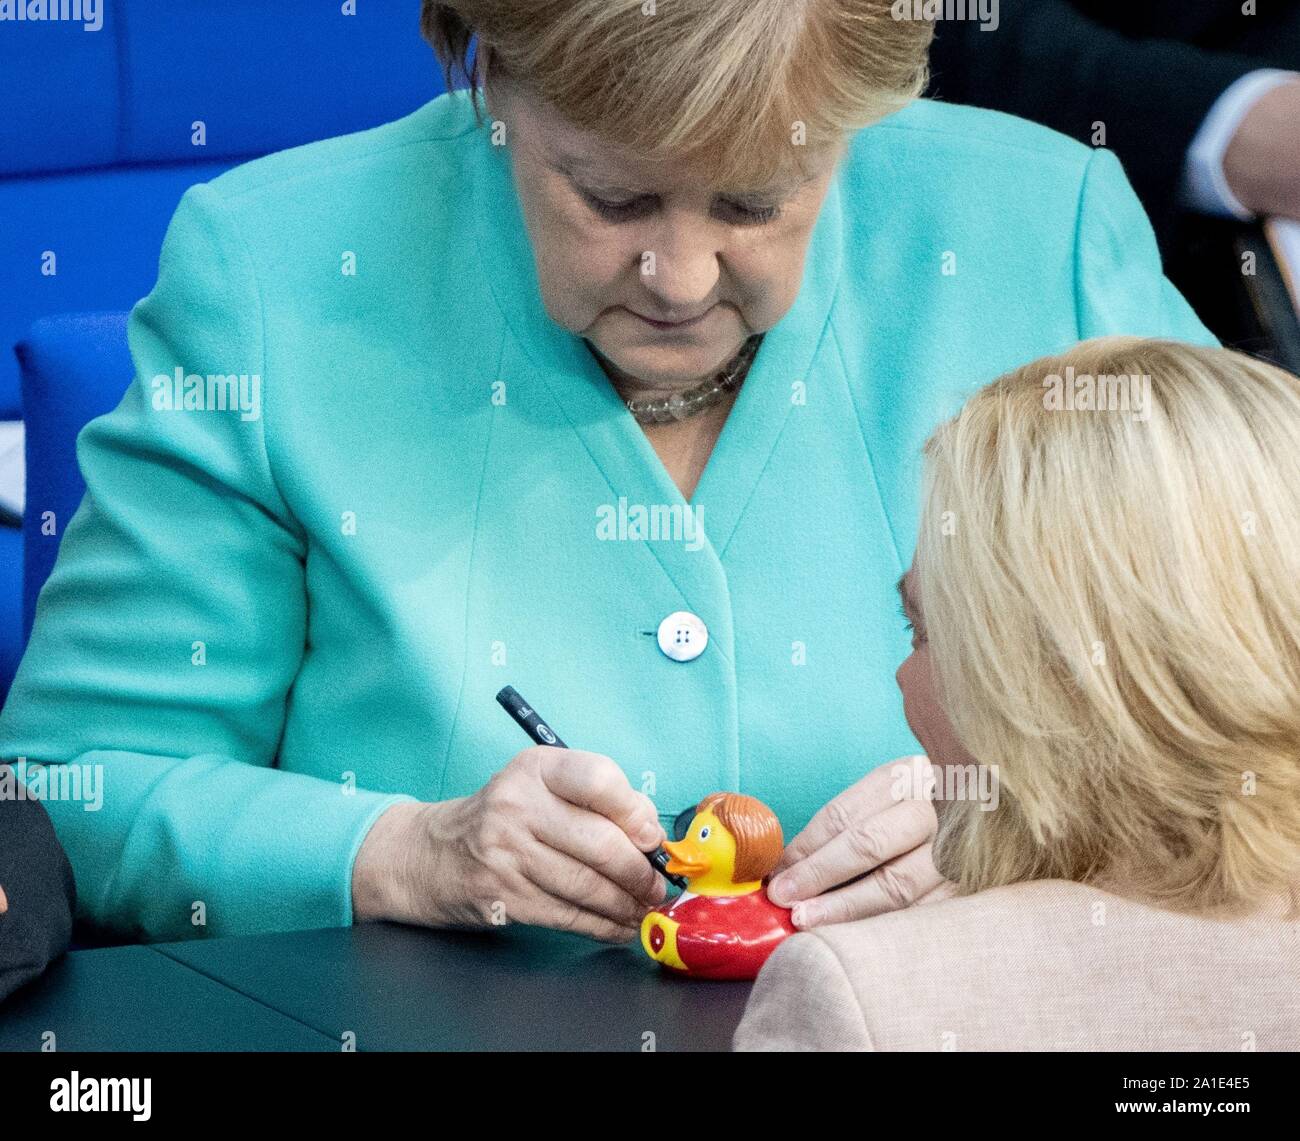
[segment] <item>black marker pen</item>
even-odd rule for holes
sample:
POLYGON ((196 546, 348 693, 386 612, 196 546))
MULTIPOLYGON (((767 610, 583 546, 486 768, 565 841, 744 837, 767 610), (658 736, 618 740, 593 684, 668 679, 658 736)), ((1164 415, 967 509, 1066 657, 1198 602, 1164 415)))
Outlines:
MULTIPOLYGON (((564 748, 569 748, 512 686, 506 686, 497 693, 496 700, 536 744, 564 748)), ((654 868, 670 882, 683 889, 688 885, 685 877, 667 872, 666 867, 670 857, 662 848, 657 848, 653 853, 646 853, 646 857, 654 868)))

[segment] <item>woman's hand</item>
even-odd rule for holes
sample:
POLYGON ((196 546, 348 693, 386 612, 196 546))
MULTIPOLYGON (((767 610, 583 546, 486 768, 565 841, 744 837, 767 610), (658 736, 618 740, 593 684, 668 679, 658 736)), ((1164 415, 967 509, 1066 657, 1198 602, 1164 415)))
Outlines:
POLYGON ((1238 128, 1224 156, 1223 167, 1230 189, 1246 208, 1258 214, 1300 219, 1300 79, 1280 85, 1268 92, 1254 104, 1238 128))
POLYGON ((795 927, 805 928, 863 918, 952 895, 953 888, 934 868, 930 850, 938 822, 932 802, 924 791, 932 768, 925 757, 913 757, 879 767, 826 804, 786 848, 768 886, 768 896, 778 905, 792 907, 795 927))
POLYGON ((652 801, 632 788, 622 770, 607 756, 575 750, 533 746, 520 752, 475 795, 439 803, 395 805, 379 818, 359 851, 352 876, 355 920, 386 919, 429 926, 484 927, 517 922, 571 931, 614 943, 636 938, 643 914, 666 897, 664 882, 644 857, 666 839, 652 801))

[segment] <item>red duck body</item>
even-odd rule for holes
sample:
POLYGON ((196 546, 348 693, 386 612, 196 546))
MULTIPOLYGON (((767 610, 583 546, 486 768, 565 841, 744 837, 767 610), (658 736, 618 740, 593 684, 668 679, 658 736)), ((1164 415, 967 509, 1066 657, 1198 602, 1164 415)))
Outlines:
MULTIPOLYGON (((650 914, 662 914, 679 924, 676 936, 677 953, 687 970, 663 963, 666 968, 691 977, 714 979, 754 979, 770 954, 788 936, 795 933, 790 911, 769 901, 764 888, 741 895, 728 896, 684 895, 667 907, 650 914)), ((663 930, 652 925, 647 936, 657 951, 665 938, 663 930)))

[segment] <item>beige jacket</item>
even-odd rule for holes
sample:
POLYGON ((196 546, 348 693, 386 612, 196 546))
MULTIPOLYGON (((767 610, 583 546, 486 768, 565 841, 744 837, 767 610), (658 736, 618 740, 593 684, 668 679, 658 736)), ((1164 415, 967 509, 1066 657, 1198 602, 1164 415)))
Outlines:
POLYGON ((1300 1050, 1300 921, 1285 919, 1285 894, 1250 919, 1216 920, 1169 913, 1071 882, 1044 881, 1002 888, 792 936, 773 954, 760 975, 733 1042, 737 1050, 1210 1050, 1300 1050))

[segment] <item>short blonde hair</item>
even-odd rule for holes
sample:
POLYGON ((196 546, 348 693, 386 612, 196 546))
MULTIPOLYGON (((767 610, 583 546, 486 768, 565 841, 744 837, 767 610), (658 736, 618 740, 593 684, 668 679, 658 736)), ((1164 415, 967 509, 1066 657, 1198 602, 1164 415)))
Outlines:
POLYGON ((1242 911, 1300 882, 1300 379, 1233 351, 1132 338, 1103 338, 1017 370, 978 392, 928 443, 925 498, 914 573, 939 701, 962 744, 978 762, 999 767, 1000 806, 988 813, 971 801, 947 804, 935 848, 940 871, 969 891, 1044 877, 1107 882, 1176 911, 1242 911), (1146 412, 1080 408, 1090 377, 1115 397, 1124 378, 1134 394, 1145 377, 1149 393, 1146 412))
POLYGON ((808 148, 837 147, 853 132, 906 105, 925 88, 932 22, 893 19, 890 0, 659 0, 654 16, 645 13, 645 0, 423 0, 422 31, 442 62, 449 90, 461 75, 469 85, 477 112, 477 93, 498 70, 544 101, 570 123, 648 159, 676 159, 705 168, 724 186, 763 186, 800 163, 798 153, 808 148), (804 146, 791 147, 796 123, 804 124, 804 146), (467 61, 470 39, 478 40, 472 73, 467 61))

